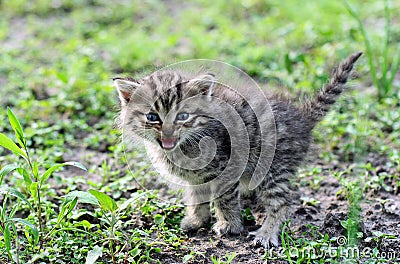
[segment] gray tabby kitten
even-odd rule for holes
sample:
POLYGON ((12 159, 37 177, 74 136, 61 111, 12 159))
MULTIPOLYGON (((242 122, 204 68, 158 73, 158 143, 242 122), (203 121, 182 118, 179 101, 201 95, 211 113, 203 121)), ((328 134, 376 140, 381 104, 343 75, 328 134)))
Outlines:
POLYGON ((139 80, 131 78, 113 78, 119 95, 121 110, 116 124, 125 131, 123 136, 134 142, 140 141, 144 144, 155 167, 165 176, 172 175, 179 178, 188 185, 184 194, 184 200, 187 205, 186 215, 181 224, 182 230, 193 231, 208 225, 211 219, 210 202, 214 204, 217 222, 213 226, 213 231, 217 234, 240 234, 243 230, 240 208, 240 197, 244 192, 248 195, 256 194, 257 201, 265 207, 266 217, 260 229, 252 233, 255 237, 255 242, 267 247, 277 245, 281 225, 287 218, 293 197, 293 191, 289 181, 307 154, 311 139, 311 132, 314 127, 327 113, 342 91, 350 75, 354 64, 363 53, 359 52, 350 56, 339 65, 328 84, 321 88, 315 96, 299 108, 280 96, 274 95, 267 96, 270 108, 265 108, 265 116, 256 116, 256 112, 263 110, 265 106, 264 101, 251 97, 251 92, 243 96, 216 81, 218 77, 211 73, 191 74, 178 71, 161 70, 139 80), (272 131, 269 139, 273 144, 269 150, 271 160, 269 170, 266 165, 260 183, 250 193, 247 187, 259 161, 263 140, 261 131, 272 131), (247 134, 249 152, 236 151, 243 142, 235 140, 232 136, 242 124, 242 132, 247 134), (245 169, 239 172, 239 177, 229 175, 238 174, 235 167, 226 173, 221 173, 227 168, 232 157, 245 160, 245 169), (232 118, 226 122, 222 121, 224 108, 220 104, 226 104, 237 112, 237 118, 232 118), (191 158, 193 164, 180 159, 191 158), (211 137, 213 144, 208 144, 211 137), (198 167, 192 165, 199 163, 198 167))

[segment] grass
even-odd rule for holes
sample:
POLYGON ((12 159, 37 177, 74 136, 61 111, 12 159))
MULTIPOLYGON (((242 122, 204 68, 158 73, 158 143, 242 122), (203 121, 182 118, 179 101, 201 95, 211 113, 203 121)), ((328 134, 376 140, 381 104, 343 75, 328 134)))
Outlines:
MULTIPOLYGON (((339 2, 322 0, 299 5, 296 0, 273 1, 215 1, 211 6, 207 1, 198 0, 188 3, 155 1, 71 1, 1 1, 0 8, 3 18, 0 22, 0 91, 0 155, 0 263, 163 263, 163 256, 168 256, 179 262, 235 263, 243 253, 242 247, 218 254, 211 254, 190 244, 191 239, 179 229, 184 210, 177 194, 171 195, 146 188, 160 189, 152 182, 158 175, 151 170, 141 149, 126 153, 118 138, 120 132, 113 129, 117 98, 111 80, 114 75, 140 75, 162 65, 194 58, 219 59, 243 69, 262 84, 280 90, 283 85, 293 96, 311 93, 325 83, 331 70, 339 60, 358 50, 365 50, 366 56, 356 67, 360 77, 356 88, 348 90, 315 131, 316 142, 320 148, 318 159, 324 164, 338 164, 335 170, 327 170, 313 161, 300 172, 300 185, 319 192, 325 180, 340 174, 339 187, 349 208, 342 225, 347 239, 357 245, 373 242, 377 250, 380 242, 394 235, 382 232, 359 238, 359 226, 363 214, 359 207, 370 193, 399 194, 400 152, 399 82, 398 78, 399 52, 395 46, 399 37, 399 20, 395 15, 400 8, 396 1, 357 1, 339 2), (386 161, 375 167, 367 158, 373 154, 386 161), (354 171, 348 169, 350 163, 355 167, 354 171), (73 169, 73 165, 88 170, 73 169)), ((301 256, 293 257, 288 253, 290 248, 322 248, 334 244, 335 238, 314 226, 308 226, 302 235, 294 231, 288 223, 282 234, 284 254, 269 256, 271 260, 283 259, 293 263, 316 263, 321 260, 301 256)), ((305 207, 318 207, 323 201, 308 196, 302 198, 305 207)), ((254 222, 255 218, 249 208, 243 208, 244 222, 254 222)), ((334 263, 342 260, 338 256, 325 261, 334 263)))
MULTIPOLYGON (((15 155, 23 158, 25 162, 25 166, 17 166, 13 164, 6 165, 2 168, 0 185, 5 177, 13 171, 17 171, 23 179, 26 188, 29 192, 29 198, 33 200, 33 204, 29 202, 28 198, 18 190, 12 187, 6 186, 2 186, 1 193, 5 194, 3 205, 0 209, 1 213, 1 232, 3 236, 6 249, 9 259, 15 259, 18 264, 20 260, 19 238, 17 231, 16 223, 20 223, 24 225, 29 235, 28 238, 29 246, 40 251, 44 240, 52 235, 55 229, 68 215, 73 209, 77 203, 77 199, 69 200, 65 200, 57 217, 56 224, 52 229, 46 229, 46 224, 47 220, 43 213, 43 199, 45 198, 42 192, 44 185, 54 171, 64 166, 69 165, 78 167, 85 170, 87 169, 81 164, 77 162, 68 162, 56 164, 49 167, 44 173, 40 173, 39 164, 31 158, 27 143, 21 124, 11 109, 7 110, 10 124, 15 133, 18 144, 17 146, 12 139, 0 132, 0 146, 12 151, 15 155), (6 209, 7 200, 12 196, 27 204, 31 210, 29 215, 35 215, 34 221, 30 221, 26 218, 15 218, 17 211, 17 207, 10 211, 6 209), (11 241, 15 237, 15 251, 13 253, 11 241)), ((48 219, 51 221, 56 219, 48 219)))
POLYGON ((393 83, 400 66, 400 48, 394 43, 398 43, 393 39, 391 28, 391 14, 388 0, 384 0, 383 2, 385 14, 385 37, 379 42, 383 43, 380 53, 377 53, 377 49, 372 47, 371 41, 366 29, 359 15, 347 1, 343 1, 349 13, 357 22, 360 33, 361 32, 364 42, 371 76, 373 80, 374 84, 378 91, 378 95, 381 100, 390 94, 396 92, 393 83), (390 62, 390 57, 393 60, 390 62))

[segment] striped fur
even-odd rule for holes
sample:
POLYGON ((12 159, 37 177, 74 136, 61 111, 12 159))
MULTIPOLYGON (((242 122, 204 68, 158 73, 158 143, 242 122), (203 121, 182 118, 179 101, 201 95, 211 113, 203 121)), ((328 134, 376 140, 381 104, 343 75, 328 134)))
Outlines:
POLYGON ((310 120, 314 124, 322 120, 329 110, 331 106, 335 103, 337 99, 342 92, 345 85, 352 71, 354 63, 357 61, 362 54, 362 52, 358 52, 350 56, 339 65, 335 71, 329 83, 320 90, 316 97, 307 103, 303 106, 303 110, 306 116, 308 116, 310 120))
MULTIPOLYGON (((185 190, 184 201, 188 205, 185 217, 180 225, 184 230, 191 231, 207 225, 211 221, 210 200, 214 203, 217 221, 213 227, 214 232, 220 235, 227 233, 238 234, 243 231, 240 209, 240 198, 241 194, 252 195, 247 189, 261 152, 261 129, 267 127, 266 131, 276 131, 276 147, 270 150, 274 155, 270 169, 266 171, 262 182, 253 192, 265 207, 266 217, 261 228, 253 233, 256 243, 260 243, 264 246, 277 245, 280 226, 286 219, 295 196, 289 181, 307 154, 311 139, 311 131, 315 124, 322 119, 343 89, 354 64, 362 53, 356 53, 340 64, 328 85, 322 88, 315 98, 299 108, 278 96, 272 95, 267 97, 274 117, 257 118, 248 101, 239 95, 214 81, 217 76, 209 73, 193 74, 174 71, 158 71, 138 81, 131 78, 114 78, 121 103, 121 111, 116 124, 123 130, 123 137, 134 143, 144 143, 155 167, 165 177, 175 176, 190 186, 185 190), (247 133, 250 148, 245 169, 239 178, 233 178, 220 172, 228 169, 229 161, 235 153, 234 148, 237 142, 231 142, 231 131, 212 115, 218 111, 209 106, 215 98, 229 104, 237 113, 243 122, 247 133), (200 150, 199 143, 208 137, 212 138, 215 144, 215 152, 200 150), (182 154, 192 159, 193 162, 182 161, 182 154), (199 101, 189 101, 199 95, 205 95, 199 101), (188 113, 188 118, 180 121, 178 116, 187 117, 184 113, 188 113), (189 167, 196 164, 196 170, 189 167), (199 166, 204 160, 204 167, 199 166)), ((264 103, 257 98, 250 98, 255 105, 264 103)), ((235 128, 237 120, 229 120, 235 128)))

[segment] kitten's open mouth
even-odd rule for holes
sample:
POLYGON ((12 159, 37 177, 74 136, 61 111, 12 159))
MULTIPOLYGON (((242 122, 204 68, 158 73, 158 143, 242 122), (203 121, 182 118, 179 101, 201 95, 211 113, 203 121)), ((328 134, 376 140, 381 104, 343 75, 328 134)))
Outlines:
POLYGON ((165 150, 170 150, 174 148, 176 145, 178 141, 178 138, 170 137, 161 137, 161 142, 162 148, 167 149, 165 150))

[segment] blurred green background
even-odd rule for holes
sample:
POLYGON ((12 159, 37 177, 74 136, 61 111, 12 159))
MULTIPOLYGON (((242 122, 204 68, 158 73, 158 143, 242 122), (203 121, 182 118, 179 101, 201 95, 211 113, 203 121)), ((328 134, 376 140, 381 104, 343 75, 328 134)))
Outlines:
MULTIPOLYGON (((312 92, 323 85, 332 69, 341 59, 356 51, 365 50, 364 40, 356 21, 350 15, 342 1, 308 1, 280 0, 261 1, 257 0, 209 1, 160 1, 48 0, 34 1, 16 0, 0 2, 1 19, 0 24, 0 107, 0 132, 11 132, 6 120, 6 106, 11 107, 26 127, 28 137, 36 136, 29 144, 36 148, 43 160, 50 158, 57 160, 68 147, 84 146, 96 150, 112 150, 116 137, 112 125, 116 112, 117 98, 110 78, 117 75, 137 75, 177 61, 197 58, 222 60, 243 69, 262 84, 266 83, 273 87, 284 87, 293 95, 312 92)), ((370 38, 376 59, 379 63, 385 36, 385 15, 384 0, 353 1, 348 2, 359 15, 370 38)), ((376 89, 372 82, 366 56, 356 65, 362 85, 358 94, 366 95, 359 100, 375 106, 376 89)), ((400 39, 399 2, 389 0, 388 5, 391 12, 391 36, 388 50, 389 60, 393 58, 400 39)), ((361 106, 362 115, 368 115, 362 102, 352 113, 356 115, 361 106)), ((389 107, 396 106, 397 96, 389 102, 389 107)), ((366 125, 359 125, 359 129, 351 130, 356 134, 366 125)), ((399 88, 398 76, 393 91, 399 88)), ((376 137, 378 132, 374 131, 372 136, 376 137)))
MULTIPOLYGON (((340 60, 357 51, 367 52, 356 65, 358 80, 353 82, 314 133, 317 142, 321 149, 314 162, 300 173, 300 184, 316 189, 327 170, 344 186, 363 186, 363 192, 382 190, 398 194, 400 163, 400 78, 397 64, 400 60, 400 1, 386 1, 370 0, 347 0, 357 15, 368 38, 367 42, 358 22, 349 12, 344 1, 321 0, 317 1, 275 0, 189 1, 167 0, 136 1, 76 0, 0 0, 0 132, 14 138, 7 116, 7 107, 12 108, 24 128, 32 156, 47 169, 53 163, 69 160, 80 161, 88 167, 88 174, 78 178, 82 171, 66 170, 55 174, 54 181, 44 186, 46 218, 54 218, 62 196, 71 191, 93 188, 109 193, 116 199, 136 194, 137 186, 133 184, 133 177, 141 176, 144 183, 151 180, 143 152, 124 153, 118 141, 119 132, 112 128, 118 109, 117 95, 110 78, 117 75, 137 76, 167 64, 190 59, 216 59, 235 65, 251 75, 265 87, 287 91, 290 96, 310 94, 324 84, 333 68, 340 60), (386 72, 392 72, 393 82, 387 82, 386 72), (125 160, 132 160, 134 164, 130 172, 125 160), (391 89, 381 94, 380 84, 391 89), (389 173, 378 174, 384 165, 389 173), (351 175, 342 181, 342 174, 351 175), (303 177, 315 177, 311 181, 303 177)), ((136 260, 140 254, 150 259, 149 252, 163 253, 165 248, 182 259, 171 247, 192 256, 191 249, 182 243, 186 240, 178 227, 183 210, 179 200, 162 201, 155 195, 147 193, 146 203, 125 213, 130 217, 125 232, 131 245, 129 257, 136 260), (164 249, 154 248, 160 240, 164 249), (147 240, 149 236, 156 237, 155 242, 147 240), (136 221, 137 214, 143 222, 136 221), (164 218, 172 223, 164 224, 164 218)), ((48 255, 39 257, 49 262, 75 253, 76 263, 81 263, 88 253, 99 240, 110 236, 97 226, 92 238, 78 237, 74 231, 63 233, 45 244, 48 255)), ((21 176, 14 173, 4 179, 5 185, 13 186, 28 195, 21 176)), ((22 163, 7 150, 0 148, 0 168, 9 163, 22 163)), ((32 252, 39 253, 27 246, 22 257, 29 259, 32 252)), ((121 250, 118 263, 124 262, 126 252, 121 250)), ((18 209, 34 220, 34 215, 28 213, 20 205, 18 209)), ((89 209, 82 214, 92 215, 93 224, 98 221, 89 209)), ((68 227, 73 224, 81 228, 78 221, 65 222, 68 227)))

